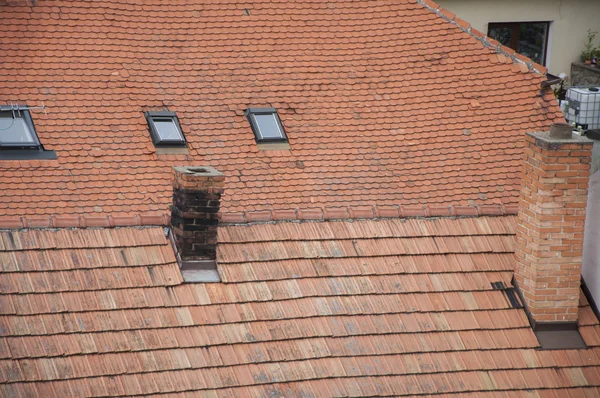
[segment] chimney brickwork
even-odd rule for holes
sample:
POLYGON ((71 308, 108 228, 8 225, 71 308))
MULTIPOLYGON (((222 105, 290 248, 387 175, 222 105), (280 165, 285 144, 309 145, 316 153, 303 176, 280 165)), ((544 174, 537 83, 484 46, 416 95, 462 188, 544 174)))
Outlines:
POLYGON ((182 261, 182 269, 191 264, 203 264, 212 263, 213 268, 216 257, 217 239, 217 231, 219 220, 220 199, 224 191, 223 187, 225 178, 223 174, 210 167, 174 167, 173 190, 173 204, 171 210, 171 224, 174 240, 178 250, 178 254, 182 261))
POLYGON ((577 321, 580 289, 583 236, 592 145, 592 141, 576 135, 571 136, 569 129, 569 138, 555 138, 546 133, 528 133, 524 160, 523 183, 521 191, 516 254, 517 263, 515 278, 522 293, 530 316, 534 323, 565 323, 577 321))

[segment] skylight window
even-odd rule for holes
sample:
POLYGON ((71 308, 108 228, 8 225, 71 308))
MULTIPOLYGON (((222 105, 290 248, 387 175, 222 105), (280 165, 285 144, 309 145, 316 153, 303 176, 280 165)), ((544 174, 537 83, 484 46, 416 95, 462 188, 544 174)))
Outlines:
POLYGON ((177 117, 174 112, 161 111, 163 112, 146 112, 145 115, 149 126, 151 137, 155 146, 185 146, 186 142, 177 117))
POLYGON ((28 107, 23 105, 8 105, 4 106, 0 106, 0 160, 17 160, 40 159, 56 159, 56 153, 52 150, 45 150, 39 140, 36 132, 30 112, 28 107))
POLYGON ((29 110, 17 107, 8 108, 4 107, 0 107, 0 149, 40 149, 41 147, 35 131, 29 110))
POLYGON ((287 139, 281 121, 275 108, 251 108, 246 110, 246 114, 256 138, 257 142, 285 142, 287 139))

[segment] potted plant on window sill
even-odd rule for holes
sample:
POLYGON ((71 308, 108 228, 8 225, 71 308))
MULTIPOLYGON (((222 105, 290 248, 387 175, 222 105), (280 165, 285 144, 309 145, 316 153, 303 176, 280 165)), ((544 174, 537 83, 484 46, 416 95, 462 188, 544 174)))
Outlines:
POLYGON ((597 49, 593 46, 596 35, 599 32, 588 29, 587 34, 587 40, 585 43, 584 48, 581 54, 582 59, 586 65, 590 65, 593 58, 596 52, 596 51, 600 50, 600 45, 597 49))

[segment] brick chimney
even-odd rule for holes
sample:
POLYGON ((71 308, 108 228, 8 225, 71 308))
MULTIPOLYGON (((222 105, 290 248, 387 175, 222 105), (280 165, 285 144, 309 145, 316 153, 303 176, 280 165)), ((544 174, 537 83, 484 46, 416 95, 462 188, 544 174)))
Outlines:
POLYGON ((189 281, 219 281, 216 265, 217 231, 219 220, 220 199, 223 192, 224 175, 213 168, 201 166, 203 167, 174 167, 173 190, 173 204, 171 208, 171 224, 173 240, 178 252, 178 259, 184 280, 189 281))
POLYGON ((523 296, 531 323, 534 328, 554 324, 576 327, 580 289, 583 236, 591 155, 593 141, 572 133, 572 128, 564 123, 551 126, 551 133, 527 133, 527 143, 524 159, 523 181, 520 197, 520 208, 518 220, 516 257, 517 263, 515 278, 523 296))

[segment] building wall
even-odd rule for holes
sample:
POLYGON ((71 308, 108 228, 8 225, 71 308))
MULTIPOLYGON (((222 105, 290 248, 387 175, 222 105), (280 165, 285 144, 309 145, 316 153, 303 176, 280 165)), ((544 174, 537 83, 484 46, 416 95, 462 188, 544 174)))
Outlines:
POLYGON ((592 175, 590 179, 586 212, 586 219, 584 235, 584 242, 582 268, 582 276, 596 304, 600 304, 600 141, 595 141, 593 150, 591 170, 592 175))
MULTIPOLYGON (((486 33, 490 22, 518 22, 551 21, 550 28, 546 66, 549 68, 549 72, 556 75, 563 72, 569 74, 571 62, 580 62, 580 53, 587 38, 587 29, 600 30, 600 0, 452 0, 437 0, 438 4, 456 14, 461 18, 469 22, 473 27, 486 33)), ((599 34, 595 43, 599 43, 600 38, 599 34)))
POLYGON ((577 64, 572 64, 571 71, 571 84, 578 86, 600 86, 600 68, 596 67, 593 67, 593 65, 586 65, 579 63, 575 63, 577 64))

